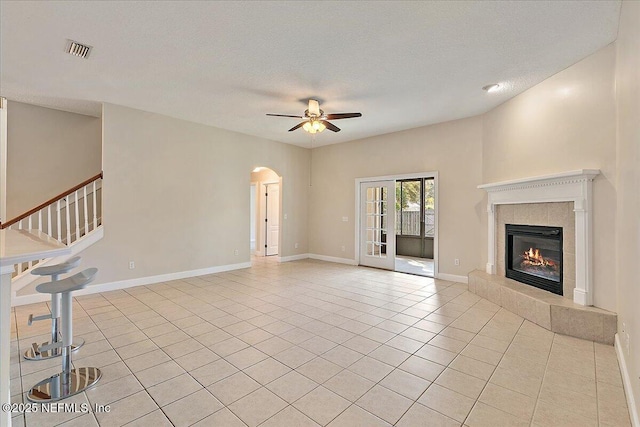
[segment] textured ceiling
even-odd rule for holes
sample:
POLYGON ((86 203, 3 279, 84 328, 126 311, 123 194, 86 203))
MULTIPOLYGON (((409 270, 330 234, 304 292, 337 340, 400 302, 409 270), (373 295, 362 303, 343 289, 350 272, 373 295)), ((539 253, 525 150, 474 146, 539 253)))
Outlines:
POLYGON ((1 1, 0 94, 10 99, 99 116, 101 101, 118 104, 306 147, 311 137, 303 131, 287 132, 297 119, 267 117, 264 113, 303 114, 307 98, 319 99, 324 112, 363 112, 362 118, 335 121, 343 132, 318 134, 313 146, 336 143, 481 114, 608 44, 616 39, 620 1, 599 1, 323 2, 133 2, 50 2, 1 1), (63 53, 67 38, 95 47, 86 61, 63 53), (493 82, 503 83, 505 90, 487 95, 480 87, 493 82))

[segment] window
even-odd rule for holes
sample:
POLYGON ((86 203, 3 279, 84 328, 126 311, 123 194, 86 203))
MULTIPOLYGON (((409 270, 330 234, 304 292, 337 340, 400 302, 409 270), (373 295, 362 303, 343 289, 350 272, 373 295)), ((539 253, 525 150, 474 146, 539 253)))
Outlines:
POLYGON ((424 234, 425 237, 435 237, 435 195, 434 178, 429 178, 424 180, 424 193, 423 197, 424 203, 424 221, 425 225, 424 234))
POLYGON ((422 178, 396 181, 396 235, 403 236, 434 237, 435 233, 435 191, 433 178, 422 178), (424 235, 420 234, 424 231, 424 235))
POLYGON ((421 180, 410 180, 398 181, 396 184, 396 235, 411 236, 420 236, 420 230, 421 226, 420 222, 421 212, 421 180))

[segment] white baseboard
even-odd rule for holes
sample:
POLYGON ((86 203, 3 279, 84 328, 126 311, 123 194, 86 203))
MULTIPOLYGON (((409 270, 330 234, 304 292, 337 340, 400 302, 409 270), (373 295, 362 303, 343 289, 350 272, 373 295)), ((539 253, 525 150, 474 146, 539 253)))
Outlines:
POLYGON ((328 256, 316 254, 309 254, 309 258, 319 260, 330 262, 351 265, 357 265, 357 262, 355 260, 351 259, 335 257, 328 256))
POLYGON ((630 415, 632 427, 640 427, 640 416, 635 402, 634 393, 632 386, 632 382, 628 368, 627 362, 623 350, 623 348, 620 341, 619 334, 615 334, 615 347, 619 365, 620 367, 622 379, 630 415))
POLYGON ((20 296, 16 296, 12 297, 11 305, 13 307, 43 302, 50 301, 51 299, 50 295, 46 294, 34 293, 36 294, 31 294, 20 296))
POLYGON ((306 253, 304 254, 300 254, 283 257, 278 256, 277 260, 279 261, 277 262, 287 262, 299 260, 308 259, 310 254, 306 253))
POLYGON ((463 276, 444 273, 438 273, 436 278, 438 279, 450 281, 459 283, 463 283, 467 284, 468 282, 468 278, 467 276, 463 276))
MULTIPOLYGON (((74 296, 78 296, 124 289, 139 286, 204 275, 212 274, 252 267, 250 262, 218 266, 201 269, 151 276, 100 284, 94 285, 90 285, 86 288, 73 294, 74 296)), ((16 296, 12 299, 12 306, 17 306, 47 301, 50 301, 50 295, 37 293, 28 295, 16 296)))

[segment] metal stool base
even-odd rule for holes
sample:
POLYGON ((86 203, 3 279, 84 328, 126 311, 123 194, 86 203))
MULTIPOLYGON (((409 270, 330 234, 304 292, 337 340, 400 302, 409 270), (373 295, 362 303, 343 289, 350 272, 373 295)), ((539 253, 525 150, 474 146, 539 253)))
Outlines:
POLYGON ((27 394, 27 399, 31 402, 41 403, 58 401, 82 392, 88 388, 93 386, 98 382, 102 375, 100 369, 92 367, 83 367, 72 369, 70 373, 70 382, 66 386, 62 382, 62 377, 63 373, 59 373, 37 383, 27 394))
MULTIPOLYGON (((39 346, 34 342, 31 347, 24 353, 24 359, 33 361, 44 360, 53 358, 58 357, 62 355, 62 349, 58 348, 46 351, 40 352, 36 351, 39 346)), ((71 346, 72 347, 71 351, 74 352, 76 351, 85 344, 85 340, 82 338, 75 338, 71 346)), ((47 345, 50 343, 47 341, 39 345, 41 346, 47 345)))

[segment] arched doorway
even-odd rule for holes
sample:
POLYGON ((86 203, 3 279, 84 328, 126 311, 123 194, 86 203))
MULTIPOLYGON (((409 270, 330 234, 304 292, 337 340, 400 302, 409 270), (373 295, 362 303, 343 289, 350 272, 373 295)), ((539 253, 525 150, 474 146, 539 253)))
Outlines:
POLYGON ((250 195, 251 199, 250 210, 251 223, 250 228, 250 241, 252 254, 256 256, 271 256, 280 254, 281 228, 281 179, 276 172, 267 167, 255 167, 251 173, 251 180, 250 195))

